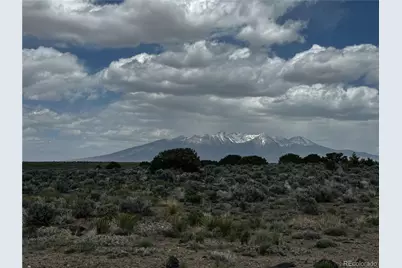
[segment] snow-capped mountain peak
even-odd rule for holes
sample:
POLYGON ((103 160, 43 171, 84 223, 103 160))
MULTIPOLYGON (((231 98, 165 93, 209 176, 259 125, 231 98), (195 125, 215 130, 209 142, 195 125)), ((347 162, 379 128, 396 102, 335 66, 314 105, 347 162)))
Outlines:
MULTIPOLYGON (((229 154, 237 154, 242 156, 251 155, 257 155, 266 158, 268 162, 277 162, 280 157, 287 153, 294 153, 303 156, 310 154, 324 155, 331 152, 342 152, 348 156, 352 156, 353 150, 337 150, 322 146, 307 139, 299 136, 288 138, 274 136, 270 136, 264 133, 227 133, 222 131, 215 134, 207 134, 187 136, 179 136, 175 138, 158 140, 153 142, 105 155, 98 156, 84 159, 87 161, 106 161, 129 162, 150 161, 159 153, 165 150, 176 148, 192 148, 199 154, 200 159, 217 161, 229 154)), ((378 159, 378 156, 373 155, 361 152, 363 153, 357 153, 359 157, 378 159)))
POLYGON ((291 142, 291 143, 305 146, 311 146, 316 144, 311 141, 305 138, 300 136, 295 136, 297 137, 293 137, 288 140, 291 142))
POLYGON ((288 147, 292 145, 296 145, 309 146, 316 145, 313 142, 305 138, 298 136, 287 139, 287 138, 275 136, 270 136, 264 133, 255 134, 234 132, 235 133, 227 133, 223 131, 219 131, 218 133, 214 134, 194 135, 190 137, 180 136, 173 139, 183 141, 187 143, 194 144, 239 144, 243 143, 252 142, 259 145, 264 146, 271 144, 276 144, 281 147, 288 147))

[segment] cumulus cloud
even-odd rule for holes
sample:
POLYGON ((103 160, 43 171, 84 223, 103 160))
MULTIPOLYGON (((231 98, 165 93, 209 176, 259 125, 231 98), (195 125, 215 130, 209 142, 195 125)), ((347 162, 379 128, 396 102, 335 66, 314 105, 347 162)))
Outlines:
POLYGON ((140 43, 166 43, 189 42, 215 36, 231 34, 254 45, 264 45, 281 44, 293 42, 301 42, 305 39, 300 35, 300 31, 305 26, 305 22, 295 21, 288 21, 283 24, 278 24, 277 19, 283 15, 291 8, 305 0, 268 1, 258 0, 245 1, 241 0, 224 1, 218 0, 178 0, 174 1, 158 0, 125 0, 122 4, 97 5, 92 1, 84 0, 54 1, 50 0, 23 0, 23 27, 24 33, 43 38, 82 44, 94 44, 105 47, 131 47, 140 43))
POLYGON ((288 81, 296 82, 305 84, 326 83, 352 82, 361 79, 367 84, 378 85, 379 65, 379 50, 376 46, 368 44, 363 44, 359 45, 351 46, 341 49, 337 49, 332 47, 325 48, 314 44, 311 49, 297 54, 290 60, 286 63, 280 74, 288 81))
POLYGON ((184 46, 183 51, 162 53, 161 55, 140 54, 128 59, 123 59, 111 63, 109 67, 102 71, 99 78, 111 90, 125 90, 125 92, 139 92, 137 91, 168 93, 179 95, 193 95, 212 94, 226 96, 269 95, 274 95, 285 91, 290 84, 276 78, 278 72, 283 64, 283 60, 279 58, 268 58, 260 54, 254 56, 246 49, 237 49, 232 46, 222 46, 218 44, 207 44, 204 40, 193 44, 184 46))
POLYGON ((36 49, 23 49, 23 95, 26 99, 37 100, 59 100, 65 98, 73 99, 85 94, 89 94, 93 85, 94 79, 89 77, 85 69, 76 56, 69 53, 62 53, 52 48, 40 47, 36 49))
POLYGON ((346 47, 344 49, 326 48, 315 45, 309 50, 296 54, 293 58, 286 60, 276 57, 270 57, 264 53, 254 52, 247 48, 240 48, 231 45, 199 41, 191 44, 185 44, 181 50, 164 52, 158 55, 140 54, 130 58, 112 62, 109 67, 102 71, 99 79, 109 86, 109 90, 125 90, 125 92, 158 92, 179 95, 194 95, 211 94, 228 97, 261 96, 277 96, 283 94, 290 88, 297 85, 311 85, 319 83, 334 84, 344 83, 345 84, 352 83, 359 79, 364 79, 363 84, 378 85, 378 48, 371 45, 365 45, 346 47))
POLYGON ((316 84, 311 86, 302 85, 291 88, 283 95, 277 98, 260 98, 261 105, 258 109, 264 111, 280 115, 294 117, 312 117, 331 118, 343 120, 374 120, 378 119, 379 97, 377 89, 366 87, 358 87, 344 88, 340 86, 334 87, 320 84, 316 84))
POLYGON ((260 96, 275 97, 285 94, 289 89, 298 85, 331 84, 348 84, 360 79, 364 85, 374 86, 378 85, 378 48, 371 45, 363 45, 347 47, 343 49, 326 48, 315 45, 309 50, 302 52, 287 60, 276 57, 270 57, 264 53, 232 45, 202 40, 192 43, 187 43, 175 49, 158 54, 141 53, 129 58, 124 58, 111 62, 108 67, 96 74, 90 75, 86 72, 85 68, 75 55, 68 53, 62 53, 52 48, 40 47, 36 49, 23 49, 23 75, 24 95, 25 99, 44 100, 52 100, 86 98, 92 100, 100 97, 105 89, 124 93, 137 92, 142 92, 172 94, 177 96, 196 95, 212 95, 229 98, 234 97, 255 97, 260 96))

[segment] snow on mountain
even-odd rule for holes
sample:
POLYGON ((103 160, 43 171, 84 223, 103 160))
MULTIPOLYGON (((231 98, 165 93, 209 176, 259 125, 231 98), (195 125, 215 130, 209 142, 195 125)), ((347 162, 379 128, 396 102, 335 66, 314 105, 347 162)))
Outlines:
POLYGON ((262 146, 275 143, 281 147, 288 147, 293 145, 312 146, 316 144, 305 138, 298 136, 287 139, 282 137, 274 136, 271 137, 264 133, 254 134, 241 133, 237 132, 233 133, 227 133, 222 131, 215 134, 209 135, 210 134, 200 135, 194 135, 190 137, 180 136, 171 140, 178 140, 192 144, 212 144, 216 143, 225 144, 238 144, 250 142, 262 146))
POLYGON ((295 136, 297 137, 293 137, 288 140, 293 144, 297 144, 305 146, 311 146, 315 144, 311 141, 307 139, 300 136, 295 136))
MULTIPOLYGON (((201 159, 218 160, 229 154, 237 154, 242 156, 251 155, 257 155, 266 158, 268 162, 277 162, 280 157, 287 153, 294 153, 303 156, 310 154, 315 154, 324 155, 331 152, 341 152, 350 157, 354 151, 348 150, 337 150, 322 146, 307 139, 299 136, 288 138, 274 136, 270 136, 264 133, 255 134, 245 133, 227 133, 222 131, 215 134, 195 135, 188 137, 184 136, 180 136, 170 139, 162 139, 146 144, 129 148, 124 150, 105 155, 98 156, 82 159, 80 161, 106 161, 129 162, 150 161, 159 153, 165 150, 177 148, 192 148, 197 152, 201 159)), ((362 152, 356 152, 359 157, 378 159, 378 156, 373 155, 362 152)))

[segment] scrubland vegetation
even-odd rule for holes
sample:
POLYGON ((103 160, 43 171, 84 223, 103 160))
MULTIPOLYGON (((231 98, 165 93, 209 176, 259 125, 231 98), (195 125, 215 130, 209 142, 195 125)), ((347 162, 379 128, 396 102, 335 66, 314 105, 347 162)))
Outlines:
POLYGON ((23 166, 23 235, 24 267, 145 267, 313 267, 333 267, 342 266, 343 261, 378 261, 378 190, 379 184, 378 163, 372 160, 362 160, 355 156, 348 158, 336 153, 323 157, 312 155, 303 158, 292 154, 281 157, 279 164, 269 164, 263 158, 254 156, 246 157, 228 156, 219 161, 201 161, 192 149, 176 149, 162 152, 150 163, 144 162, 131 165, 116 163, 104 163, 78 169, 70 165, 55 168, 50 165, 23 166))

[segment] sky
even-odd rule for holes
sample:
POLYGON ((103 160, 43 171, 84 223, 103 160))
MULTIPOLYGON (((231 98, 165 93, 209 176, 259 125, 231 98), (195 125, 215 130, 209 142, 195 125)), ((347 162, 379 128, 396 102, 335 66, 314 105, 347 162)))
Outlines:
POLYGON ((291 0, 272 1, 262 0, 76 0, 23 0, 23 160, 28 161, 54 161, 74 159, 110 153, 156 140, 184 135, 211 134, 220 132, 266 133, 273 136, 302 136, 322 145, 336 149, 348 149, 378 154, 379 124, 379 2, 374 0, 364 1, 291 0))

